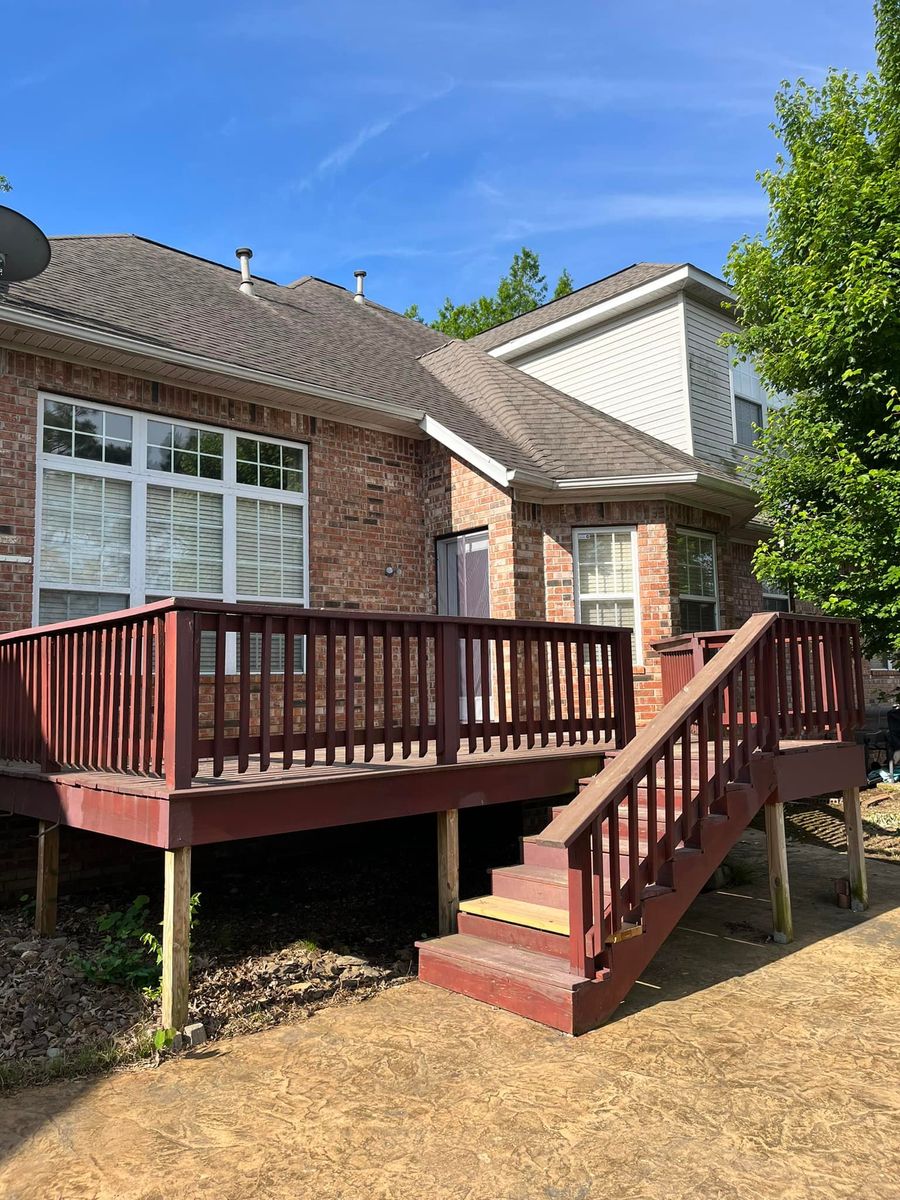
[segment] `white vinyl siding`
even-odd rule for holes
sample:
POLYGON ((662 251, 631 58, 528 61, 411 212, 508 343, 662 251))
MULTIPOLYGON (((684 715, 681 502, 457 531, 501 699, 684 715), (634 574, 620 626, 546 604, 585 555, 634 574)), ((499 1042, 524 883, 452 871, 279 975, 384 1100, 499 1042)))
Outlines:
POLYGON ((677 556, 680 624, 682 633, 710 630, 718 628, 718 591, 716 553, 716 541, 713 536, 690 530, 679 530, 677 534, 677 556))
POLYGON ((727 317, 685 296, 685 315, 692 428, 695 455, 706 460, 735 462, 735 439, 730 362, 733 352, 717 343, 721 335, 734 329, 734 323, 727 317))
POLYGON ((630 528, 620 529, 595 528, 573 530, 573 571, 575 582, 576 618, 579 622, 598 625, 626 627, 633 630, 632 649, 635 664, 642 661, 638 583, 636 531, 630 528))
POLYGON ((691 452, 691 434, 685 390, 681 300, 676 297, 639 312, 634 312, 609 323, 509 362, 532 376, 679 449, 691 452))
MULTIPOLYGON (((59 397, 41 396, 41 451, 38 462, 40 533, 36 550, 34 618, 43 623, 141 605, 153 599, 172 595, 225 600, 267 600, 307 605, 306 451, 304 446, 181 422, 177 423, 59 397), (248 471, 250 454, 259 460, 251 482, 238 479, 248 471)), ((235 669, 236 638, 228 637, 227 670, 235 669)))

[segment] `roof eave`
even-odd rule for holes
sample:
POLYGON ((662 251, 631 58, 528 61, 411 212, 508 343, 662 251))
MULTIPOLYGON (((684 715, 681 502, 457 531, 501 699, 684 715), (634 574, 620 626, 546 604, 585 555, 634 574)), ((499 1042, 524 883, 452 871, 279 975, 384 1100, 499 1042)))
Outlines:
POLYGON ((724 282, 704 271, 689 264, 685 264, 649 282, 632 287, 618 295, 599 302, 506 342, 487 351, 491 355, 504 361, 513 360, 575 335, 639 308, 687 290, 713 304, 734 301, 734 294, 724 282))

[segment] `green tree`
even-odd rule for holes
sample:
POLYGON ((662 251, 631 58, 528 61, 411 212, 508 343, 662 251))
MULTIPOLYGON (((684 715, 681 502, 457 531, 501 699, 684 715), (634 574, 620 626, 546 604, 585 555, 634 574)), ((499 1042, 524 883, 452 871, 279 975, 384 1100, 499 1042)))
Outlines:
MULTIPOLYGON (((500 278, 495 294, 457 305, 448 296, 430 326, 454 338, 466 339, 542 305, 547 301, 548 287, 546 276, 541 272, 539 256, 524 246, 513 258, 508 273, 500 278)), ((571 276, 565 268, 560 275, 551 296, 555 300, 573 291, 571 276)), ((423 322, 418 305, 413 304, 403 314, 408 317, 423 322)))
POLYGON ((760 455, 749 470, 772 530, 755 555, 757 575, 793 586, 796 595, 835 615, 859 617, 868 653, 900 654, 900 253, 900 0, 881 0, 875 5, 877 72, 862 78, 832 69, 821 88, 785 83, 776 97, 774 130, 783 147, 771 169, 757 176, 770 198, 766 238, 743 239, 732 248, 725 270, 736 294, 741 330, 728 339, 741 357, 751 357, 767 386, 775 393, 791 393, 795 399, 771 416, 759 442, 760 455))
POLYGON ((0 174, 0 192, 8 192, 12 190, 12 186, 6 176, 0 174))

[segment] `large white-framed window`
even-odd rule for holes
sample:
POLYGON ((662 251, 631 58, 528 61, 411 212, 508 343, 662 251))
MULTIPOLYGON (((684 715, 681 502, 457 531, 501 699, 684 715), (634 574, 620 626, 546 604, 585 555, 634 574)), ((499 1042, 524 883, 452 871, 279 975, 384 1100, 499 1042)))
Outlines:
POLYGON ((676 533, 680 624, 682 633, 718 629, 718 587, 716 557, 716 538, 712 535, 687 529, 678 529, 676 533))
MULTIPOLYGON (((34 620, 41 624, 136 606, 171 594, 228 601, 308 603, 307 448, 302 444, 87 402, 70 397, 40 393, 37 497, 38 531, 35 559, 34 620)), ((229 640, 226 669, 234 671, 238 653, 234 638, 229 640)), ((281 670, 283 655, 273 646, 273 667, 281 670)), ((250 644, 251 668, 258 657, 257 648, 250 644)))
POLYGON ((587 624, 622 626, 633 630, 632 646, 634 663, 639 666, 643 662, 638 576, 637 531, 632 527, 597 527, 573 529, 573 571, 575 586, 575 604, 577 620, 587 624))

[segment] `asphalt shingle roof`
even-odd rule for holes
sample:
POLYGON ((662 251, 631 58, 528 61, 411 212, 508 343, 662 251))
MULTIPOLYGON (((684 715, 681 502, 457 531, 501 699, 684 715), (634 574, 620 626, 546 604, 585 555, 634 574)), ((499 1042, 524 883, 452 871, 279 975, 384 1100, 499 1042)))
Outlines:
POLYGON ((287 287, 256 277, 253 299, 239 292, 240 272, 134 235, 52 238, 53 258, 47 270, 34 280, 12 285, 0 305, 12 319, 17 309, 54 316, 80 326, 132 337, 161 348, 203 355, 224 364, 258 369, 297 385, 324 388, 362 399, 386 401, 425 413, 508 468, 538 471, 550 479, 619 478, 697 471, 731 480, 727 475, 490 357, 481 347, 481 337, 468 342, 450 341, 443 335, 370 301, 360 306, 346 289, 308 276, 287 287))
POLYGON ((650 263, 637 263, 492 328, 469 340, 483 350, 491 350, 512 340, 637 287, 655 280, 685 264, 650 263))

